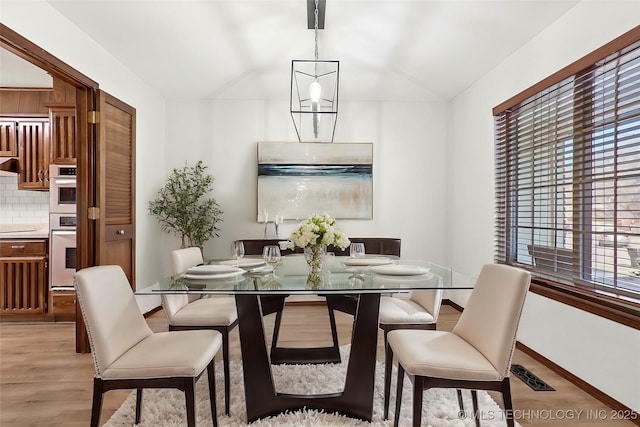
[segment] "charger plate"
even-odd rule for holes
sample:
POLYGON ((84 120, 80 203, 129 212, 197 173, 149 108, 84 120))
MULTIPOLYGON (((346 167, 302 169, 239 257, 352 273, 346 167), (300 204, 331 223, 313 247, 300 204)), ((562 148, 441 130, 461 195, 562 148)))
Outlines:
POLYGON ((398 264, 396 265, 384 265, 371 267, 370 270, 371 272, 382 275, 404 276, 421 275, 427 273, 431 269, 424 267, 412 265, 406 265, 398 264))
POLYGON ((386 257, 365 257, 361 258, 349 258, 344 260, 343 263, 346 266, 378 266, 390 264, 394 261, 390 258, 386 257))

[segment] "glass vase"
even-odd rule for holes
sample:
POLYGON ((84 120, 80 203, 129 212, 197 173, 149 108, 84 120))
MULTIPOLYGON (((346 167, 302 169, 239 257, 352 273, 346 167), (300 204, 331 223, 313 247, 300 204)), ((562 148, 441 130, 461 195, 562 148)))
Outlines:
POLYGON ((309 276, 307 282, 312 288, 320 288, 322 284, 322 267, 324 258, 325 258, 327 247, 326 245, 312 245, 304 248, 305 259, 309 267, 309 276))

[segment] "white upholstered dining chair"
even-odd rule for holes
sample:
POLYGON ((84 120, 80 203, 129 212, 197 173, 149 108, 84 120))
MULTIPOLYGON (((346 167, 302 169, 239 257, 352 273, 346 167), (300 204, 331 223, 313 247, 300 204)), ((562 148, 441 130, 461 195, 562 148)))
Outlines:
POLYGON ((471 389, 475 421, 478 426, 476 390, 494 390, 502 393, 507 425, 514 426, 509 376, 509 372, 516 339, 516 333, 530 282, 530 274, 524 270, 504 265, 486 264, 482 269, 466 306, 452 332, 438 331, 400 330, 391 331, 388 335, 389 344, 398 361, 398 377, 394 426, 398 425, 402 396, 402 389, 405 371, 413 381, 413 426, 420 426, 422 409, 423 390, 431 388, 471 389))
POLYGON ((409 293, 408 297, 382 296, 380 302, 379 326, 384 332, 385 357, 384 390, 384 419, 388 419, 389 402, 393 356, 388 340, 388 333, 393 330, 402 329, 435 330, 442 300, 443 289, 435 289, 431 290, 414 290, 409 293))
MULTIPOLYGON (((162 304, 168 320, 170 331, 209 329, 216 330, 222 334, 223 363, 225 391, 225 414, 229 415, 230 403, 230 379, 229 356, 229 333, 237 324, 237 312, 234 297, 226 296, 211 296, 207 298, 201 298, 201 295, 189 294, 162 294, 162 304)), ((197 247, 189 247, 172 251, 173 275, 181 273, 192 267, 203 263, 202 251, 197 247)))
POLYGON ((214 357, 221 347, 222 335, 215 331, 194 331, 153 333, 141 313, 127 278, 119 265, 90 267, 76 272, 75 278, 77 297, 86 326, 93 355, 95 370, 91 423, 92 427, 98 427, 104 392, 116 389, 137 389, 136 404, 136 424, 140 423, 142 407, 142 388, 176 388, 184 392, 185 396, 188 427, 196 427, 195 382, 206 369, 208 373, 209 393, 213 425, 217 426, 214 365, 214 357))

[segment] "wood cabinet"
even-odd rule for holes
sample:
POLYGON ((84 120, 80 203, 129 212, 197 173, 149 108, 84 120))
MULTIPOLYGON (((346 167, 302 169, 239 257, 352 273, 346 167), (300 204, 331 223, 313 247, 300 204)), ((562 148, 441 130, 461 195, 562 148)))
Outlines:
POLYGON ((17 121, 17 137, 19 169, 18 188, 22 190, 48 190, 49 186, 48 172, 50 161, 49 131, 50 127, 48 118, 30 118, 17 121))
POLYGON ((56 107, 50 109, 50 117, 8 118, 0 118, 0 156, 18 158, 19 168, 18 188, 22 190, 49 190, 49 167, 50 163, 67 164, 76 164, 75 107, 56 107))
POLYGON ((50 289, 50 307, 49 311, 54 322, 63 322, 68 321, 70 322, 75 321, 76 313, 76 294, 74 289, 50 289))
POLYGON ((51 163, 58 164, 76 164, 76 159, 77 145, 75 119, 75 107, 71 106, 63 107, 51 107, 49 117, 51 134, 49 139, 51 163))
POLYGON ((16 157, 18 161, 18 188, 22 190, 48 190, 49 186, 48 177, 48 169, 51 157, 49 140, 50 134, 49 117, 2 117, 0 121, 0 156, 9 157, 16 157))
POLYGON ((75 120, 75 106, 50 107, 49 117, 0 118, 0 157, 18 157, 19 171, 18 188, 22 190, 49 190, 49 165, 53 163, 58 164, 76 164, 77 142, 75 120))
POLYGON ((0 289, 0 319, 9 321, 12 316, 16 320, 15 316, 38 315, 44 316, 47 312, 48 292, 48 259, 47 255, 48 239, 2 239, 0 243, 0 289))
POLYGON ((50 143, 50 163, 57 164, 76 164, 77 151, 76 124, 76 87, 55 76, 53 78, 53 90, 50 98, 48 102, 44 104, 48 109, 51 134, 49 139, 50 143))
POLYGON ((17 157, 19 165, 19 173, 18 188, 24 190, 49 190, 48 172, 49 164, 76 164, 77 143, 76 126, 75 87, 54 76, 52 89, 0 88, 0 157, 17 157))
POLYGON ((0 119, 0 156, 5 157, 17 157, 18 153, 17 145, 16 141, 17 133, 17 122, 13 120, 8 120, 0 119))
POLYGON ((53 89, 47 88, 6 87, 0 87, 0 114, 14 116, 48 115, 48 107, 44 104, 52 102, 54 92, 53 89))

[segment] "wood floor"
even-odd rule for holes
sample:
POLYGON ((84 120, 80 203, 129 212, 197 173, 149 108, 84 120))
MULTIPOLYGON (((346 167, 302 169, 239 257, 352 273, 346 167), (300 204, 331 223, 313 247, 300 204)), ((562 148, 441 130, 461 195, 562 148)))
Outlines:
MULTIPOLYGON (((92 384, 94 369, 91 354, 75 354, 74 325, 70 323, 29 324, 3 323, 0 327, 0 426, 87 426, 90 420, 92 384)), ((517 378, 512 377, 512 393, 518 422, 523 426, 570 426, 605 427, 634 426, 633 422, 613 420, 609 408, 520 351, 516 351, 513 362, 523 365, 553 387, 557 391, 535 392, 517 378)), ((292 305, 286 307, 279 343, 283 346, 307 346, 330 345, 330 336, 326 307, 319 305, 292 305)), ((129 391, 113 391, 105 395, 101 421, 105 423, 128 395, 129 391)), ((460 314, 451 307, 443 305, 437 329, 450 330, 460 314)), ((350 342, 351 317, 336 312, 341 345, 350 342)), ((154 331, 168 330, 164 315, 161 310, 149 317, 148 322, 154 331)), ((237 329, 231 335, 231 357, 236 360, 241 359, 237 329)), ((381 332, 379 333, 378 359, 383 360, 384 356, 381 332)), ((274 315, 265 318, 266 331, 271 332, 274 315)), ((494 399, 501 405, 500 395, 494 395, 494 399)))

